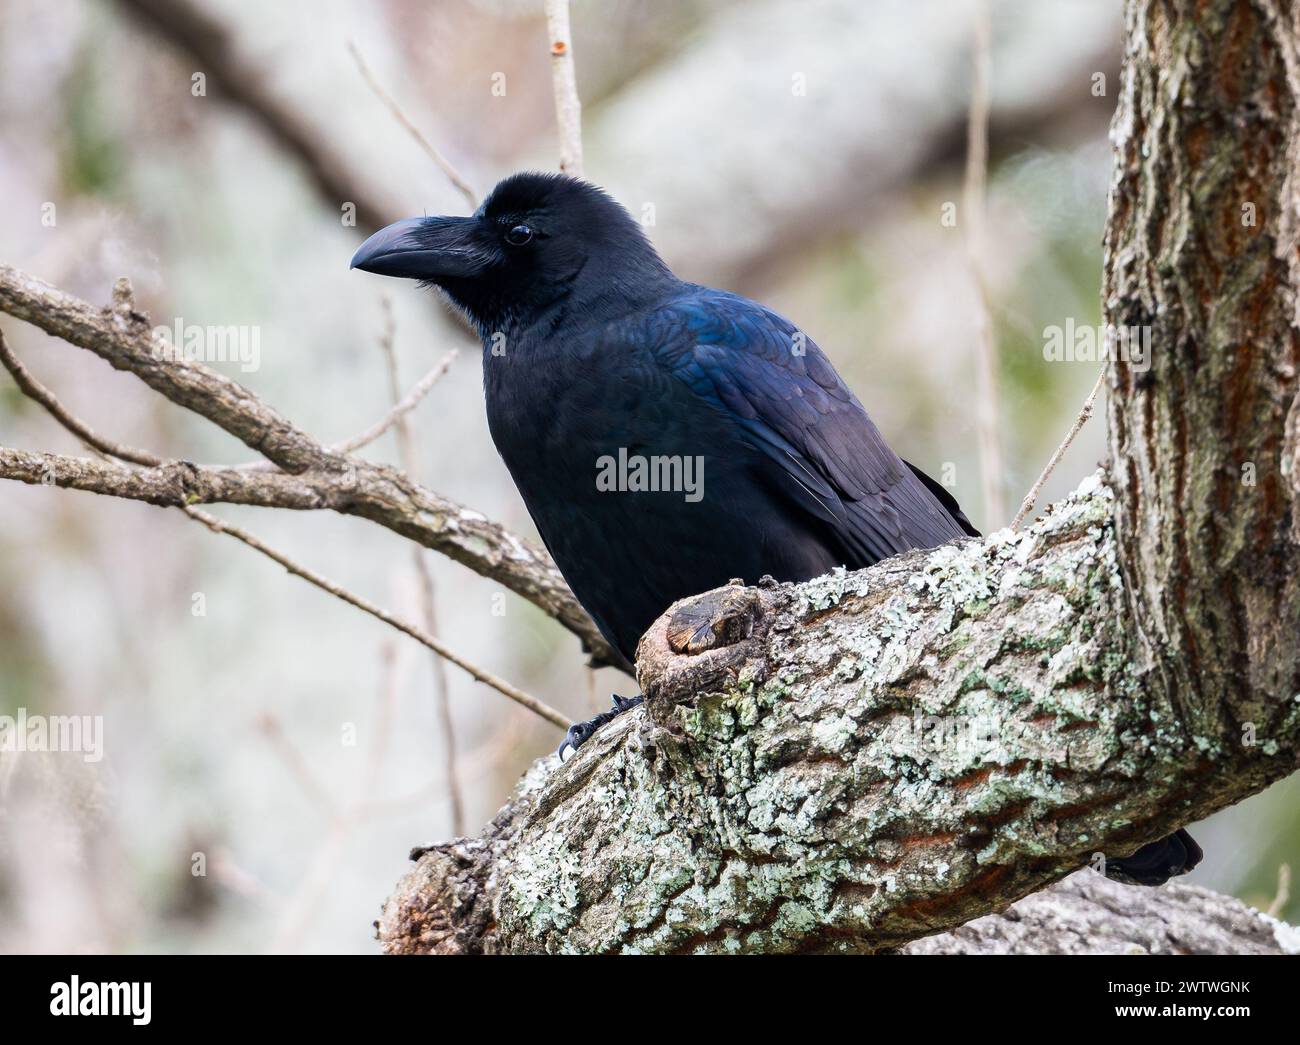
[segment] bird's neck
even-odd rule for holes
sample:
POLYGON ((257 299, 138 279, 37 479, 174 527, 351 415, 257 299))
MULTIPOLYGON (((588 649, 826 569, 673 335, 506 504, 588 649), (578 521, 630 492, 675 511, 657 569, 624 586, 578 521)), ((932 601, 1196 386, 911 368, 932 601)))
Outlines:
POLYGON ((503 337, 508 340, 541 336, 562 336, 593 325, 605 324, 655 305, 673 296, 682 285, 665 265, 660 264, 606 275, 597 279, 584 279, 581 272, 560 284, 551 286, 530 300, 480 300, 469 313, 487 352, 503 337))

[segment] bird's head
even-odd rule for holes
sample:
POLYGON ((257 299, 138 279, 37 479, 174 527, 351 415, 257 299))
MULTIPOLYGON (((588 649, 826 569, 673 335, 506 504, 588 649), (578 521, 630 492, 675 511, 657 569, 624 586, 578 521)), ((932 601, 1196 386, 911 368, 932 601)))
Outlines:
POLYGON ((391 224, 366 240, 352 258, 351 267, 375 273, 414 279, 441 289, 480 328, 480 333, 519 323, 527 324, 559 306, 574 314, 627 305, 629 300, 658 291, 672 276, 644 235, 641 227, 622 206, 595 185, 564 175, 524 172, 503 179, 471 217, 416 217, 391 224))

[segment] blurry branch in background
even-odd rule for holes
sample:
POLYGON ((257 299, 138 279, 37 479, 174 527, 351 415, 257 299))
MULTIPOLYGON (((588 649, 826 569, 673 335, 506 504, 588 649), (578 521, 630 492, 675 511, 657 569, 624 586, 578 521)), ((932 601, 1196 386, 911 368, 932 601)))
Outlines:
MULTIPOLYGON (((459 780, 462 786, 499 771, 502 763, 526 739, 528 731, 524 727, 525 717, 521 715, 510 715, 502 726, 494 729, 487 739, 465 753, 458 761, 460 771, 459 780)), ((416 789, 394 797, 376 799, 369 803, 365 811, 368 816, 388 815, 426 809, 428 803, 445 797, 445 775, 440 772, 416 789)))
POLYGON ((196 0, 118 0, 119 7, 188 55, 207 79, 213 95, 239 106, 254 115, 271 137, 301 160, 322 195, 336 208, 349 201, 355 204, 358 227, 371 232, 400 216, 400 209, 377 182, 354 171, 341 149, 333 147, 319 126, 304 111, 269 85, 264 62, 242 53, 236 37, 221 19, 196 0))
MULTIPOLYGON (((452 349, 432 368, 374 424, 346 440, 328 445, 329 452, 337 454, 350 454, 369 445, 380 438, 396 425, 424 399, 438 381, 444 376, 459 353, 457 349, 452 349)), ((234 466, 238 470, 258 472, 276 472, 276 466, 264 459, 234 466)))
POLYGON ((338 804, 312 770, 307 760, 286 736, 279 718, 272 712, 266 711, 258 716, 256 723, 259 732, 263 735, 290 777, 294 780, 312 805, 317 806, 326 817, 335 817, 338 812, 338 804))
POLYGON ((1290 899, 1291 869, 1289 864, 1283 862, 1278 869, 1277 891, 1266 913, 1270 916, 1276 918, 1281 916, 1290 899))
POLYGON ((214 880, 237 896, 254 902, 268 908, 272 908, 281 902, 281 897, 256 876, 251 873, 239 863, 229 849, 222 846, 215 846, 212 851, 210 865, 210 872, 214 880))
MULTIPOLYGON (((216 517, 187 505, 183 510, 215 532, 229 534, 284 567, 287 571, 395 628, 459 667, 477 681, 481 682, 562 729, 568 729, 569 720, 554 708, 455 653, 431 635, 324 577, 304 567, 268 546, 247 532, 216 517)), ((5 452, 0 449, 0 466, 5 452)))
POLYGON ((178 508, 214 532, 228 534, 283 566, 287 571, 401 631, 457 665, 478 680, 565 730, 569 721, 555 709, 454 653, 437 639, 284 555, 244 530, 195 507, 178 476, 199 471, 187 462, 167 462, 147 451, 127 447, 102 437, 67 409, 50 391, 34 379, 12 352, 0 332, 0 358, 23 392, 46 409, 63 427, 100 454, 142 465, 148 470, 137 470, 52 454, 36 454, 0 447, 0 477, 40 485, 56 485, 178 508))
MULTIPOLYGON (((544 0, 545 16, 551 62, 552 84, 557 121, 559 164, 561 171, 577 177, 584 177, 583 150, 581 128, 581 101, 577 90, 568 0, 544 0)), ((586 673, 588 705, 599 711, 600 704, 596 696, 597 684, 594 671, 589 663, 586 673)))
MULTIPOLYGON (((328 809, 329 829, 310 860, 296 890, 280 908, 276 928, 267 952, 278 954, 297 952, 355 834, 366 822, 375 799, 392 733, 400 685, 398 655, 394 642, 386 641, 381 648, 382 669, 378 689, 380 705, 355 800, 345 803, 332 803, 328 809)), ((305 774, 307 783, 316 781, 301 756, 284 735, 274 718, 266 716, 269 725, 275 726, 276 752, 296 775, 305 774), (301 763, 301 771, 294 771, 294 763, 301 763)))
POLYGON ((401 431, 406 423, 405 418, 423 399, 437 382, 444 376, 459 353, 453 348, 403 397, 400 388, 394 390, 394 405, 385 416, 369 428, 348 440, 331 446, 330 451, 336 453, 350 453, 369 445, 395 426, 401 431))
MULTIPOLYGON (((449 687, 443 660, 435 655, 432 661, 434 708, 444 742, 447 795, 450 807, 453 834, 460 837, 464 832, 464 803, 460 785, 457 758, 457 746, 449 698, 449 687)), ((422 547, 413 546, 412 555, 418 584, 421 613, 426 631, 433 635, 438 632, 434 581, 422 547)), ((384 327, 378 343, 385 358, 391 396, 395 399, 400 395, 401 385, 395 342, 396 330, 391 301, 386 295, 382 298, 384 327)), ((415 456, 413 435, 409 421, 402 415, 397 421, 398 460, 402 468, 411 476, 415 476, 415 456)))
MULTIPOLYGON (((821 243, 840 240, 846 228, 873 220, 882 197, 908 189, 919 179, 962 160, 969 112, 956 91, 934 97, 931 84, 962 74, 970 58, 957 35, 937 41, 924 30, 924 14, 902 21, 884 5, 861 5, 856 10, 763 4, 770 14, 806 24, 853 49, 855 68, 871 70, 880 51, 938 47, 934 57, 888 87, 901 100, 863 119, 860 112, 811 141, 813 122, 795 108, 777 108, 763 117, 769 152, 784 157, 781 165, 755 164, 749 149, 719 149, 715 118, 682 111, 682 100, 716 89, 717 68, 733 53, 762 53, 770 44, 771 18, 746 18, 741 9, 722 6, 702 20, 674 58, 665 53, 611 97, 585 129, 587 142, 599 141, 605 161, 601 182, 615 186, 632 182, 675 221, 658 225, 658 238, 667 255, 692 258, 694 279, 741 290, 821 243), (707 158, 709 163, 688 176, 646 155, 645 142, 662 142, 670 130, 678 154, 707 158), (627 114, 672 114, 671 127, 641 125, 627 114), (743 239, 727 234, 736 224, 750 230, 743 239), (805 191, 810 178, 820 186, 816 194, 805 191)), ((1026 140, 1070 132, 1104 133, 1105 117, 1096 100, 1075 86, 1096 69, 1114 77, 1115 13, 1107 4, 1044 6, 1038 23, 1008 23, 998 35, 998 59, 1008 70, 1032 73, 1035 90, 1013 90, 993 101, 992 143, 1018 147, 1026 140), (1080 44, 1064 61, 1043 62, 1042 33, 1066 34, 1080 44)), ((411 208, 386 203, 408 190, 397 174, 366 165, 321 167, 321 160, 348 156, 352 147, 310 99, 273 94, 262 85, 221 95, 272 130, 273 142, 314 173, 313 182, 326 206, 336 209, 345 198, 358 203, 360 225, 369 230, 405 215, 411 208), (309 133, 294 135, 274 131, 286 120, 309 133)), ((198 57, 211 75, 234 70, 262 78, 258 45, 232 19, 215 10, 198 12, 224 45, 214 55, 206 45, 197 49, 187 28, 198 0, 119 0, 120 8, 144 15, 143 22, 173 46, 198 57)), ((753 62, 734 93, 755 94, 769 73, 753 62)), ((920 5, 948 17, 946 5, 920 5)))
POLYGON ((355 43, 349 40, 347 47, 362 76, 372 91, 387 108, 400 125, 407 131, 422 149, 447 177, 455 188, 464 196, 471 212, 477 210, 478 202, 476 193, 448 160, 429 141, 395 101, 376 80, 355 43))
POLYGON ((1040 475, 1024 498, 1017 514, 1010 524, 1012 530, 1018 529, 1035 504, 1046 482, 1083 426, 1092 416, 1095 400, 1105 380, 1106 371, 1104 366, 1083 406, 1062 441, 1053 453, 1040 475))
MULTIPOLYGON (((113 308, 101 310, 8 266, 0 265, 0 309, 76 346, 92 351, 118 369, 130 371, 167 399, 208 419, 283 470, 263 473, 168 462, 148 472, 135 472, 65 457, 54 475, 55 483, 167 505, 226 502, 307 510, 329 509, 367 519, 454 560, 526 598, 578 636, 597 661, 630 670, 630 665, 610 646, 574 597, 547 553, 473 511, 415 483, 399 469, 331 451, 236 382, 203 365, 159 348, 146 315, 134 309, 126 280, 119 280, 113 308)), ((39 462, 25 472, 30 482, 41 482, 39 462)))
POLYGON ((1003 463, 1000 441, 1000 400, 998 384, 998 355, 991 314, 991 296, 984 267, 984 259, 991 35, 988 0, 975 0, 975 38, 973 48, 973 68, 967 142, 967 156, 963 189, 963 224, 970 272, 976 291, 975 328, 977 410, 976 417, 984 513, 987 531, 999 528, 1005 516, 1003 463))
POLYGON ((581 104, 577 91, 568 0, 544 0, 558 132, 561 171, 579 178, 584 177, 583 152, 581 133, 581 104))
MULTIPOLYGON (((269 712, 258 717, 257 726, 270 743, 272 751, 312 805, 319 807, 328 820, 329 830, 309 860, 296 890, 288 899, 272 896, 257 882, 252 889, 246 875, 219 876, 227 887, 265 902, 270 901, 279 913, 277 928, 267 950, 274 954, 301 950, 302 939, 355 834, 378 818, 425 807, 429 801, 439 798, 446 786, 440 774, 416 791, 389 797, 379 796, 381 776, 392 739, 399 694, 404 680, 403 661, 394 641, 382 643, 379 694, 380 706, 354 801, 337 802, 284 731, 279 719, 269 712)), ((521 740, 523 716, 511 715, 487 743, 469 753, 465 769, 473 776, 499 764, 502 755, 521 740)))
MULTIPOLYGON (((653 238, 667 261, 689 263, 691 280, 758 296, 793 278, 810 253, 839 248, 855 231, 884 233, 900 216, 900 200, 959 184, 966 147, 969 94, 936 86, 969 82, 971 5, 944 0, 913 0, 908 4, 797 4, 783 0, 756 0, 746 4, 693 5, 705 17, 654 66, 583 114, 585 147, 600 156, 599 181, 625 199, 654 202, 658 215, 653 238), (804 48, 811 40, 817 56, 803 100, 779 101, 773 72, 805 69, 804 48), (897 63, 897 55, 925 55, 924 61, 897 63), (829 89, 845 82, 857 85, 853 92, 829 89), (690 162, 664 162, 665 150, 690 162)), ((999 73, 990 101, 991 152, 1020 153, 1031 141, 1064 145, 1103 138, 1111 104, 1078 88, 1095 70, 1116 77, 1118 24, 1116 4, 1047 4, 1017 1, 997 24, 992 62, 999 73)), ((958 356, 970 357, 964 338, 958 356)))

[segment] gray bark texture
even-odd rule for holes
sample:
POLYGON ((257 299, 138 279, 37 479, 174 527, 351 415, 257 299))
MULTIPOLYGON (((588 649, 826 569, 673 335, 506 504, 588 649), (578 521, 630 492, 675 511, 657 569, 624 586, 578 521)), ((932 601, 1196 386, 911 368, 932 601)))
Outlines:
POLYGON ((1236 900, 1202 888, 1173 884, 1157 890, 1130 888, 1086 869, 1017 902, 1003 913, 981 917, 951 931, 917 940, 900 948, 904 954, 1166 954, 1173 955, 1224 954, 1300 954, 1300 931, 1236 900))
POLYGON ((1108 324, 1151 329, 1151 357, 1108 365, 1110 465, 1021 533, 1002 532, 800 584, 726 588, 677 603, 642 638, 636 669, 647 703, 601 731, 567 763, 539 760, 483 835, 425 849, 387 904, 377 928, 385 949, 396 952, 869 952, 893 949, 1118 950, 1295 949, 1290 930, 1188 887, 1143 891, 1080 878, 1006 909, 1089 863, 1096 866, 1261 790, 1300 763, 1300 593, 1297 589, 1300 406, 1296 379, 1300 139, 1300 22, 1296 0, 1128 0, 1102 298, 1108 324))

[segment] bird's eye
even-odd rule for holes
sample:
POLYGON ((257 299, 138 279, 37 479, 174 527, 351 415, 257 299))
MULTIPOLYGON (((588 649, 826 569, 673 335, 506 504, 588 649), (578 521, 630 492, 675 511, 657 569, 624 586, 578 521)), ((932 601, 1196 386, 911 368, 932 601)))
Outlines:
POLYGON ((520 224, 513 227, 506 233, 505 238, 508 243, 515 246, 522 246, 528 243, 533 237, 533 231, 527 224, 520 224))

